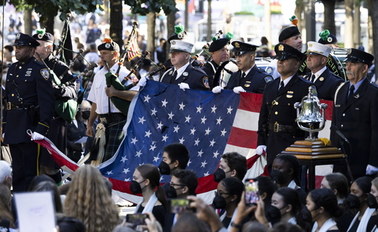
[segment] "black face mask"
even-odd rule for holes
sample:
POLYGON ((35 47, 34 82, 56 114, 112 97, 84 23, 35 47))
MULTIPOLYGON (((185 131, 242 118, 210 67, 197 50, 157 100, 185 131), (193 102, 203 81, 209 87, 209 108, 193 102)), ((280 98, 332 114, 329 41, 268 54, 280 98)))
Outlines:
POLYGON ((216 194, 214 200, 213 198, 213 202, 212 204, 214 208, 219 209, 225 209, 227 204, 225 198, 224 198, 217 193, 216 194))
POLYGON ((82 117, 84 120, 88 120, 90 115, 90 111, 82 111, 81 113, 82 117))
POLYGON ((140 185, 140 183, 137 183, 139 182, 133 180, 131 183, 130 187, 130 191, 134 194, 138 194, 142 193, 142 189, 140 185))
POLYGON ((225 178, 226 176, 226 174, 223 169, 219 168, 214 172, 214 180, 219 183, 219 182, 225 178))
POLYGON ((173 199, 177 198, 177 194, 176 189, 172 186, 171 185, 167 191, 166 189, 166 194, 167 198, 172 199, 173 199))
POLYGON ((359 209, 360 207, 360 201, 358 197, 354 195, 350 194, 346 197, 346 198, 343 203, 344 207, 348 209, 359 209))
POLYGON ((272 169, 270 173, 270 175, 273 181, 277 183, 278 184, 283 184, 285 181, 285 174, 282 172, 278 170, 272 169))
POLYGON ((171 172, 169 165, 166 163, 162 161, 159 165, 158 167, 160 172, 160 174, 165 175, 170 175, 170 170, 171 172))
POLYGON ((373 195, 369 193, 367 199, 367 203, 369 208, 373 208, 377 209, 378 208, 378 204, 376 199, 373 195))

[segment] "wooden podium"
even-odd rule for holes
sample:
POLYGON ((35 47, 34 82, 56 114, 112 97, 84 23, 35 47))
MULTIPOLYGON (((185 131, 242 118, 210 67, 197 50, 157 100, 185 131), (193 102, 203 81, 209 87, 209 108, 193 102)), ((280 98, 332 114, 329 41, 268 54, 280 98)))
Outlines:
POLYGON ((344 155, 339 148, 325 145, 320 139, 315 139, 313 140, 305 140, 297 141, 291 146, 286 148, 281 154, 290 154, 296 156, 299 162, 302 167, 301 174, 301 187, 306 190, 309 191, 315 188, 315 167, 318 165, 340 164, 344 165, 348 165, 345 153, 344 155), (308 181, 307 178, 307 169, 308 171, 308 181))

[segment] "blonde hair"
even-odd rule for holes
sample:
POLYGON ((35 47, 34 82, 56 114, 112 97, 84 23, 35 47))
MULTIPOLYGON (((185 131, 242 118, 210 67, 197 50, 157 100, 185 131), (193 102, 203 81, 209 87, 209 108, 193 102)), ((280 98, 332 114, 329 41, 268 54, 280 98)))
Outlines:
POLYGON ((78 169, 75 173, 69 188, 64 204, 64 212, 66 216, 74 217, 80 219, 84 224, 86 226, 87 232, 111 232, 117 224, 119 224, 118 208, 113 201, 106 185, 104 177, 101 174, 97 168, 88 165, 84 165, 78 169))
POLYGON ((372 185, 374 185, 377 190, 378 188, 378 177, 374 178, 372 181, 372 185))

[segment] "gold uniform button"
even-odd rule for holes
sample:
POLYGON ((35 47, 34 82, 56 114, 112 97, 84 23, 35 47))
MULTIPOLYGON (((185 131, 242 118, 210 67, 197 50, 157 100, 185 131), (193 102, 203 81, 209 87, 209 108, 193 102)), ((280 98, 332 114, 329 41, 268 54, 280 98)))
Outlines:
POLYGON ((15 94, 11 94, 12 98, 14 95, 15 94))
POLYGON ((275 115, 278 115, 278 113, 279 112, 275 111, 275 115))

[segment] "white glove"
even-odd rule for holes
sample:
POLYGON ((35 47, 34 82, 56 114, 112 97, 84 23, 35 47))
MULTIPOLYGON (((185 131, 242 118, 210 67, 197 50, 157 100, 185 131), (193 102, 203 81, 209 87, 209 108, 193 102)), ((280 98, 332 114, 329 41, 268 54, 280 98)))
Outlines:
POLYGON ((180 88, 181 89, 185 91, 185 89, 190 89, 189 85, 187 83, 181 82, 183 83, 179 83, 178 85, 180 88))
POLYGON ((146 77, 142 77, 139 81, 137 85, 137 86, 142 87, 144 87, 145 86, 147 82, 147 78, 146 77))
POLYGON ((378 167, 376 167, 372 165, 368 164, 366 168, 366 175, 370 175, 375 174, 378 172, 378 167))
POLYGON ((223 89, 221 86, 217 86, 213 88, 212 91, 212 92, 216 94, 220 93, 223 89))
POLYGON ((259 145, 256 149, 256 154, 258 155, 262 155, 266 153, 266 147, 267 149, 266 145, 259 145))
POLYGON ((239 86, 233 88, 233 92, 237 94, 240 94, 240 92, 246 92, 246 91, 243 87, 239 86))

